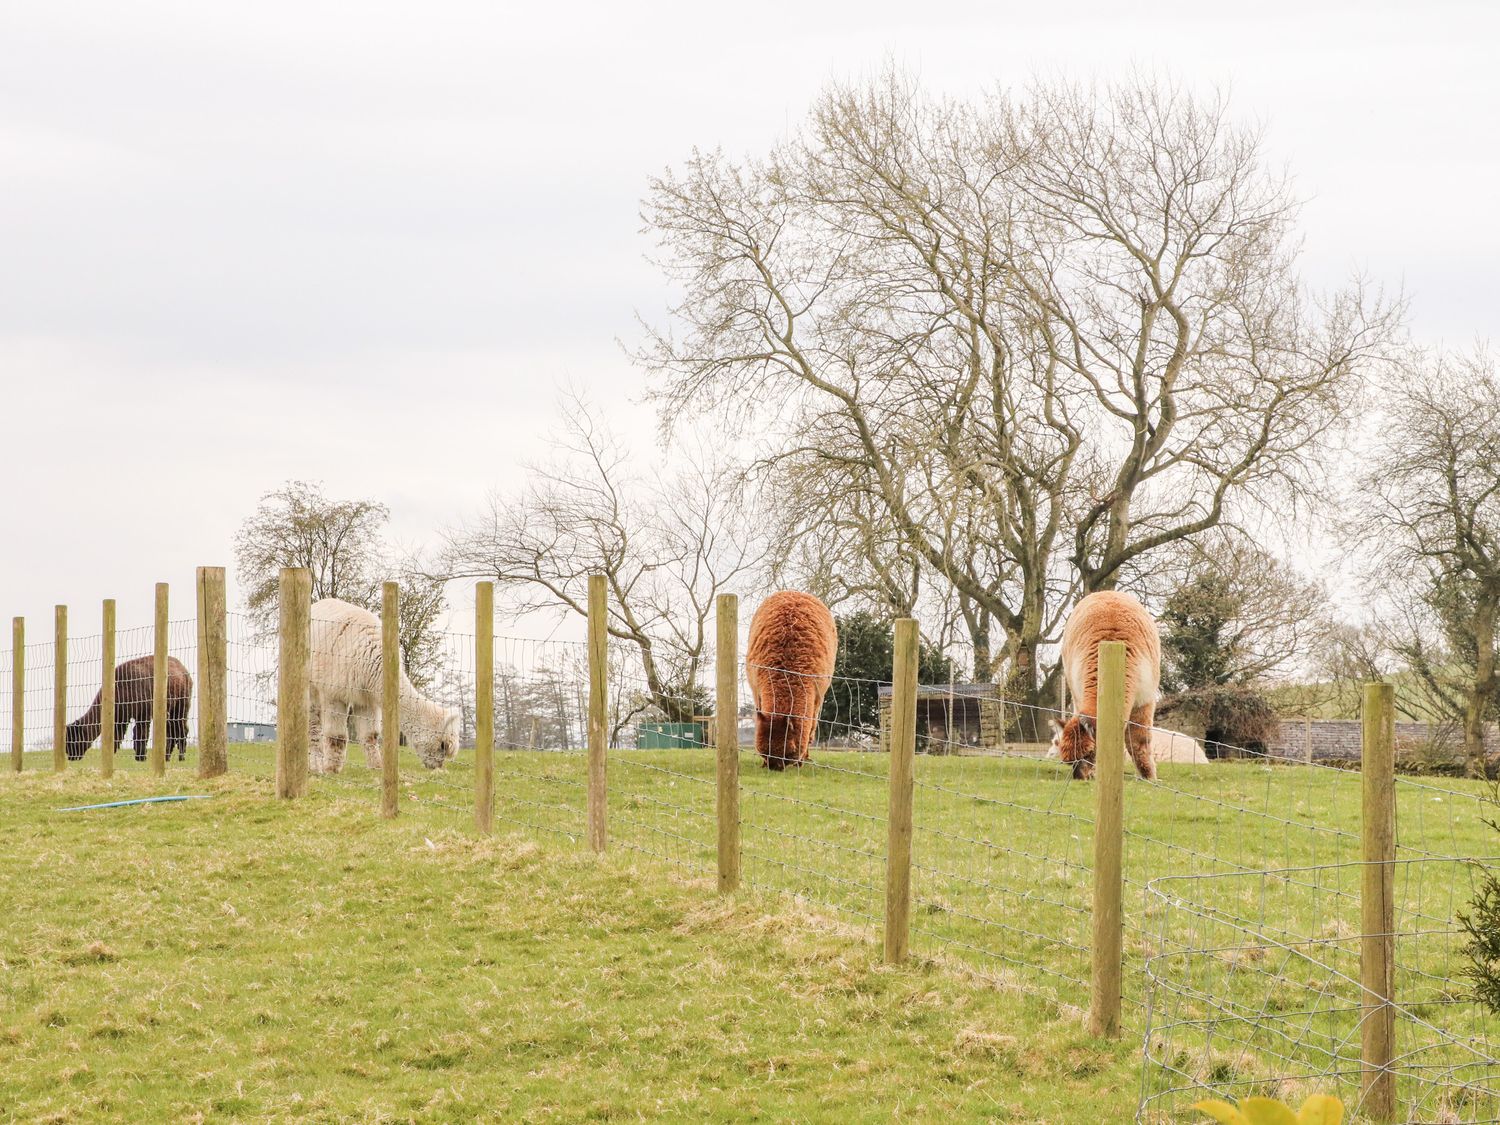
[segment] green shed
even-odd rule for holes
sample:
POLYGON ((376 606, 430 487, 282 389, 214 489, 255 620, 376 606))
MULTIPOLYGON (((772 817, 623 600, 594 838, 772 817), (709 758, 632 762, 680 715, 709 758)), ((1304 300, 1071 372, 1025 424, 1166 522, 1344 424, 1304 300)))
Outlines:
POLYGON ((701 722, 675 723, 660 722, 638 724, 636 743, 638 749, 676 749, 709 748, 707 725, 701 722))

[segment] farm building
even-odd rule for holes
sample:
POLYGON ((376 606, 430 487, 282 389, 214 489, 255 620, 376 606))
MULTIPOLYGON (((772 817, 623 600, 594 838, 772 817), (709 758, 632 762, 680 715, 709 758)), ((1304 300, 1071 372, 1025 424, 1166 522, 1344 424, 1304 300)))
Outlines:
MULTIPOLYGON (((927 743, 944 743, 950 746, 1001 750, 1004 746, 1004 701, 998 685, 990 683, 967 684, 919 685, 917 689, 917 721, 919 734, 925 732, 927 743)), ((879 748, 887 753, 890 748, 892 685, 879 685, 879 748)))
POLYGON ((232 722, 227 723, 227 740, 232 743, 268 742, 276 740, 276 726, 272 724, 253 722, 232 722))

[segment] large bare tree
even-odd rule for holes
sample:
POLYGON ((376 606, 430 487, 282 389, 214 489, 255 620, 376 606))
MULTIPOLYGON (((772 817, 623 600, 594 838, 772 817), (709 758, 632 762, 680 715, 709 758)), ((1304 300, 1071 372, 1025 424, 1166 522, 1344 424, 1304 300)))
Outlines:
POLYGON ((766 459, 821 473, 832 506, 847 492, 874 501, 913 552, 966 599, 977 630, 990 623, 1003 633, 1005 663, 1022 694, 1036 696, 1036 658, 1075 592, 1106 588, 1162 547, 1214 528, 1235 508, 1291 498, 1319 479, 1319 452, 1354 398, 1361 361, 1385 343, 1397 311, 1356 286, 1315 303, 1295 273, 1295 203, 1285 183, 1267 168, 1258 135, 1233 123, 1225 106, 1145 81, 1097 93, 1057 85, 970 102, 932 102, 895 74, 865 86, 832 88, 816 105, 806 129, 762 159, 737 162, 706 152, 653 182, 643 208, 665 272, 682 294, 670 323, 650 332, 642 353, 667 418, 714 407, 758 430, 766 459))
POLYGON ((1385 410, 1368 470, 1361 481, 1351 529, 1370 551, 1379 583, 1397 579, 1396 600, 1412 624, 1397 647, 1434 702, 1462 718, 1466 758, 1473 774, 1485 776, 1484 725, 1500 695, 1496 666, 1497 621, 1500 617, 1500 428, 1500 393, 1493 360, 1481 351, 1468 356, 1415 357, 1384 395, 1385 410))
POLYGON ((750 583, 765 554, 753 516, 742 503, 741 479, 706 451, 676 454, 676 465, 646 474, 631 469, 629 452, 584 402, 570 401, 557 442, 558 455, 550 464, 533 467, 529 484, 516 495, 491 495, 486 513, 449 533, 443 564, 448 575, 493 579, 510 612, 517 617, 538 611, 587 616, 589 575, 604 574, 609 585, 609 636, 631 647, 637 658, 644 695, 669 721, 688 720, 703 704, 703 664, 711 653, 715 597, 750 583))

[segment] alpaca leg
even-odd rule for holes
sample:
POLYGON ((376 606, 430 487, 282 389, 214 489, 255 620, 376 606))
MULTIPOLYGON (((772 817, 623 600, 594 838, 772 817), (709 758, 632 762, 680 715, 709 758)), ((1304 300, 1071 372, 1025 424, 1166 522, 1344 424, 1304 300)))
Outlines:
POLYGON ((353 726, 354 736, 363 746, 367 767, 373 770, 379 770, 383 764, 379 745, 380 731, 380 719, 378 713, 355 711, 353 715, 353 726))
POLYGON ((324 699, 320 712, 322 735, 320 741, 323 757, 323 772, 336 774, 341 771, 346 754, 348 727, 348 710, 324 699))
POLYGON ((1151 728, 1154 721, 1154 705, 1150 704, 1133 709, 1130 716, 1130 724, 1127 728, 1127 750, 1134 762, 1139 776, 1148 780, 1155 780, 1157 775, 1151 747, 1151 728))
POLYGON ((313 774, 322 774, 325 770, 325 754, 323 740, 325 727, 323 719, 321 698, 314 688, 310 693, 308 720, 309 759, 308 764, 309 772, 313 774))
POLYGON ((144 718, 135 719, 133 731, 135 761, 146 761, 151 722, 149 716, 144 718))

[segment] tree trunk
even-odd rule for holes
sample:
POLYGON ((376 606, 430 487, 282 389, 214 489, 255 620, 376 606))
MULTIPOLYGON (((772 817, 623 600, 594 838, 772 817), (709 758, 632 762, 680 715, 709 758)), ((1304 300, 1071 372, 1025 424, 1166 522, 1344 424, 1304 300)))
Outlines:
POLYGON ((990 615, 983 611, 971 612, 970 607, 965 606, 964 613, 968 627, 973 651, 973 678, 976 683, 987 683, 993 679, 995 672, 991 647, 990 615))
POLYGON ((1023 714, 1029 718, 1039 704, 1039 685, 1036 652, 1038 638, 1031 636, 1018 636, 1007 642, 1007 674, 1004 694, 1008 701, 1023 705, 1023 714))
POLYGON ((1484 727, 1494 690, 1496 603, 1495 597, 1486 589, 1476 600, 1473 626, 1476 649, 1475 675, 1465 708, 1464 725, 1465 754, 1470 775, 1479 778, 1486 778, 1487 770, 1484 737, 1484 727))

